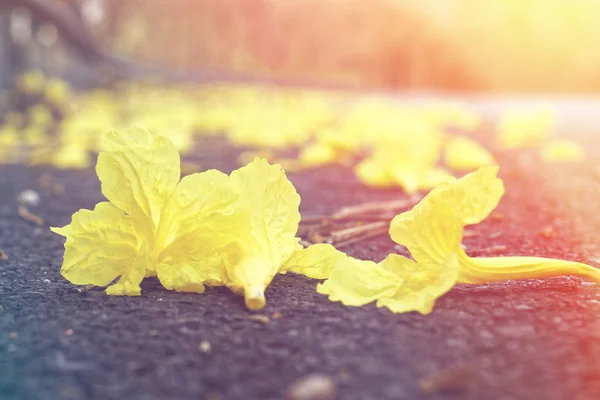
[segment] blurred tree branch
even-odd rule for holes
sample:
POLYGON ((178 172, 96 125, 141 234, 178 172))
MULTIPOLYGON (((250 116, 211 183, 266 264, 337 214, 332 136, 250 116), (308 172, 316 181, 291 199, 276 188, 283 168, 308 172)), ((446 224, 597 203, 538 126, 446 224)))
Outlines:
POLYGON ((25 8, 30 12, 32 19, 44 22, 49 23, 55 26, 60 36, 68 46, 82 57, 82 59, 91 64, 104 64, 108 66, 118 67, 122 72, 122 67, 129 67, 127 62, 103 50, 96 40, 93 37, 85 25, 78 10, 78 5, 72 1, 68 1, 62 4, 45 0, 4 0, 9 8, 25 8))
MULTIPOLYGON (((156 65, 150 65, 125 59, 104 49, 100 42, 94 38, 84 21, 79 3, 75 0, 0 0, 0 9, 25 9, 30 13, 33 20, 43 23, 49 23, 55 26, 61 40, 85 61, 93 67, 101 81, 112 81, 134 77, 138 78, 151 76, 160 78, 167 81, 189 81, 202 82, 209 81, 244 82, 262 82, 267 81, 272 84, 288 86, 314 86, 344 89, 345 85, 327 84, 321 81, 299 80, 269 76, 258 76, 252 73, 244 73, 223 69, 209 69, 205 68, 179 71, 156 65)), ((122 10, 109 8, 108 13, 117 20, 122 10)), ((112 0, 119 4, 108 3, 111 7, 121 5, 120 0, 112 0)), ((116 25, 109 29, 109 35, 116 31, 116 25)), ((110 24, 116 24, 116 21, 109 21, 110 24)))

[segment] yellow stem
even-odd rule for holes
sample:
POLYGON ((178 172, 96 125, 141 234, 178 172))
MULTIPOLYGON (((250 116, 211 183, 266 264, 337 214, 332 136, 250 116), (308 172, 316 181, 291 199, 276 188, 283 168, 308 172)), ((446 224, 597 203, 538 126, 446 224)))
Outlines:
POLYGON ((251 287, 246 289, 244 292, 245 298, 245 303, 248 309, 254 311, 258 311, 262 309, 266 305, 266 301, 264 293, 264 288, 260 287, 251 287))
POLYGON ((464 253, 459 258, 461 267, 458 281, 463 283, 474 284, 479 284, 500 281, 513 280, 540 279, 558 276, 571 275, 580 275, 600 285, 600 270, 591 266, 581 263, 569 261, 536 257, 504 257, 482 258, 470 258, 464 253))

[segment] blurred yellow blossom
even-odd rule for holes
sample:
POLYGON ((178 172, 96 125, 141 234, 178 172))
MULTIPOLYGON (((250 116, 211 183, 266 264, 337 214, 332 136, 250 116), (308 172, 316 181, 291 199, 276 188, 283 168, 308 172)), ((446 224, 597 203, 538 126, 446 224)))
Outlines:
POLYGON ((478 168, 483 165, 494 164, 494 159, 490 152, 485 149, 484 147, 474 140, 463 136, 453 136, 446 141, 444 152, 444 159, 446 166, 453 170, 473 170, 478 168))
POLYGON ((547 143, 541 150, 541 156, 544 161, 549 162, 575 161, 579 161, 585 158, 586 152, 584 147, 580 144, 576 142, 564 139, 562 140, 554 140, 547 143))
POLYGON ((506 112, 501 118, 497 126, 498 136, 498 142, 501 148, 506 149, 511 149, 537 147, 541 145, 549 139, 552 133, 554 126, 554 115, 550 109, 543 109, 534 111, 524 110, 506 112))
POLYGON ((171 142, 163 137, 154 136, 136 128, 123 135, 113 131, 106 136, 105 151, 100 153, 96 169, 102 185, 102 191, 109 201, 98 203, 93 211, 81 210, 73 215, 72 223, 62 228, 52 228, 53 231, 66 237, 64 260, 61 272, 71 283, 106 286, 119 277, 118 282, 108 287, 105 292, 112 295, 140 295, 140 283, 145 276, 156 274, 166 287, 182 290, 202 291, 204 282, 220 278, 220 259, 216 249, 234 238, 243 229, 236 222, 243 218, 233 207, 238 198, 229 184, 227 176, 215 170, 187 176, 180 181, 179 155, 171 142))

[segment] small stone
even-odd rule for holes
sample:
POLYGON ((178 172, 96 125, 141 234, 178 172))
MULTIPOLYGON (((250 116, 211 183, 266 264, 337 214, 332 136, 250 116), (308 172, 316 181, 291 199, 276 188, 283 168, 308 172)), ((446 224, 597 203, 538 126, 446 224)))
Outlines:
POLYGON ((204 340, 200 342, 199 348, 202 353, 210 353, 212 348, 210 342, 204 340))
POLYGON ((65 329, 64 335, 68 337, 72 336, 74 332, 73 329, 67 329, 66 331, 65 329))
POLYGON ((271 318, 273 319, 277 319, 281 318, 282 314, 281 313, 277 311, 278 312, 273 313, 271 318))
POLYGON ((158 336, 159 332, 159 331, 155 329, 152 329, 149 331, 149 335, 153 337, 154 337, 158 336))
POLYGON ((0 250, 0 261, 4 261, 8 260, 8 257, 6 253, 1 249, 0 250))
POLYGON ((36 191, 32 190, 23 190, 17 197, 17 199, 20 204, 27 206, 35 207, 35 206, 39 205, 40 201, 40 197, 38 193, 36 191))
POLYGON ((336 387, 332 378, 323 374, 312 374, 297 380, 291 385, 286 394, 286 400, 331 400, 335 398, 336 387))
POLYGON ((12 339, 16 339, 17 337, 17 332, 14 331, 9 333, 9 338, 12 339))

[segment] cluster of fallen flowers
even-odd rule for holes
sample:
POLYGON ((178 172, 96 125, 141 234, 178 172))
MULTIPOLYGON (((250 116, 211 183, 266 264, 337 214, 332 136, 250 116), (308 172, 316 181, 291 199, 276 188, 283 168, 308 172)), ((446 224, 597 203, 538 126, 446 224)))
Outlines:
MULTIPOLYGON (((399 187, 410 193, 431 189, 458 172, 470 172, 482 165, 494 164, 496 153, 517 148, 539 148, 543 161, 578 161, 586 156, 583 147, 575 142, 552 139, 556 116, 549 110, 512 110, 502 113, 495 127, 495 143, 484 146, 477 132, 483 120, 465 104, 450 102, 403 103, 382 95, 346 94, 299 88, 286 88, 266 85, 216 84, 167 86, 146 82, 124 82, 109 90, 98 89, 84 92, 73 91, 65 81, 46 77, 37 70, 19 77, 12 97, 18 108, 0 117, 0 163, 42 165, 65 169, 86 169, 93 163, 92 154, 104 150, 98 138, 108 130, 139 125, 171 139, 181 154, 193 153, 195 140, 215 136, 222 137, 234 146, 249 149, 240 158, 239 164, 244 165, 256 156, 265 157, 282 165, 288 172, 335 163, 352 167, 358 179, 366 185, 374 187, 399 187)), ((199 165, 186 165, 186 169, 200 170, 199 165)))
POLYGON ((460 179, 451 178, 440 184, 410 211, 397 215, 391 223, 390 234, 393 240, 408 248, 414 260, 393 254, 378 264, 350 257, 328 244, 315 244, 303 249, 296 236, 300 220, 299 207, 300 197, 280 166, 258 158, 228 175, 213 169, 180 178, 180 158, 175 145, 167 138, 153 135, 142 129, 134 129, 124 133, 112 132, 107 134, 96 167, 103 194, 109 200, 97 204, 93 211, 81 210, 74 214, 70 225, 52 231, 66 237, 62 275, 72 283, 106 286, 108 295, 140 295, 140 284, 144 277, 156 276, 164 287, 171 290, 202 293, 206 286, 226 286, 236 293, 245 297, 246 306, 253 311, 265 307, 265 290, 277 273, 294 272, 325 281, 316 287, 318 292, 329 296, 330 300, 353 306, 363 305, 374 301, 396 313, 416 311, 426 314, 432 311, 435 300, 458 283, 474 284, 502 280, 540 278, 566 274, 578 274, 600 283, 600 271, 590 266, 574 262, 532 257, 471 258, 466 255, 460 244, 464 226, 481 222, 495 208, 504 192, 503 182, 496 177, 497 166, 484 166, 460 179))

